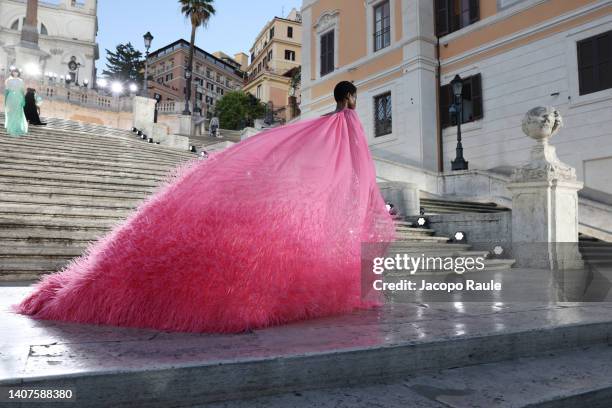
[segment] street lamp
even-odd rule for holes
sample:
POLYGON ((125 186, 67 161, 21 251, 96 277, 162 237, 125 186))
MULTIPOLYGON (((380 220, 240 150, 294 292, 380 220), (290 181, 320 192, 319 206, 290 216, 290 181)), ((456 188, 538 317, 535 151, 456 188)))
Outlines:
POLYGON ((452 91, 454 96, 454 104, 450 106, 449 112, 451 115, 455 115, 457 122, 457 137, 456 158, 451 163, 451 168, 453 171, 458 170, 468 170, 468 162, 464 160, 461 133, 462 111, 463 99, 462 93, 463 85, 463 79, 457 74, 451 82, 452 91))
POLYGON ((154 39, 153 35, 149 32, 148 32, 143 36, 144 40, 144 44, 146 49, 145 58, 145 63, 144 84, 143 88, 144 96, 148 96, 148 62, 149 50, 153 39, 154 39))

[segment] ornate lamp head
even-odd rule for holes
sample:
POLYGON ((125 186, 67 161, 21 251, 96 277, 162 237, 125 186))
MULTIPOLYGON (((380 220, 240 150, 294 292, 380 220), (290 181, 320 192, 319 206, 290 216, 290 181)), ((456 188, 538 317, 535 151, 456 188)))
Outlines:
POLYGON ((563 125, 562 117, 557 109, 553 107, 547 107, 539 106, 529 110, 524 117, 522 124, 522 129, 525 134, 536 141, 547 142, 549 138, 555 135, 563 125))

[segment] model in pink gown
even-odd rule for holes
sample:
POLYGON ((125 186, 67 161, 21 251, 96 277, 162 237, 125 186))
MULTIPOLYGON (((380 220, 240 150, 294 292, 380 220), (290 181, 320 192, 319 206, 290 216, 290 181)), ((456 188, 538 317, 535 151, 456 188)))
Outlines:
POLYGON ((304 319, 341 313, 373 305, 362 297, 361 263, 363 242, 384 242, 394 239, 394 226, 376 184, 375 172, 362 126, 354 110, 344 109, 334 114, 265 131, 205 160, 198 160, 185 167, 138 208, 128 219, 90 247, 62 271, 43 277, 32 294, 16 307, 17 312, 41 319, 194 332, 237 332, 304 319))

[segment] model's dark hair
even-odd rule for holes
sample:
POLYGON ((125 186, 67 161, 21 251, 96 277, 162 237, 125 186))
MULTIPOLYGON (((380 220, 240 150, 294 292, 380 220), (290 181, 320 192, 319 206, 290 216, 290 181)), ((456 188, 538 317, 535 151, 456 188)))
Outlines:
POLYGON ((334 97, 336 102, 340 102, 344 100, 348 97, 348 94, 355 95, 357 91, 357 89, 353 83, 346 81, 341 81, 335 86, 334 91, 334 97))

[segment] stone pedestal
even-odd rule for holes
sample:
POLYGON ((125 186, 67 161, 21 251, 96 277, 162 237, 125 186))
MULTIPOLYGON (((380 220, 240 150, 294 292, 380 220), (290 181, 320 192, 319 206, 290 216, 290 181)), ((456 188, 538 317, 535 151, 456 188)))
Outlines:
POLYGON ((190 115, 180 115, 179 118, 179 134, 183 136, 187 136, 188 137, 192 135, 192 116, 190 115))
POLYGON ((155 112, 155 99, 139 96, 135 96, 132 101, 133 109, 133 126, 142 131, 150 137, 153 137, 153 128, 155 112))
POLYGON ((563 125, 559 112, 552 108, 538 107, 529 111, 523 122, 523 131, 530 137, 536 140, 537 144, 532 148, 530 160, 527 164, 515 170, 508 188, 512 193, 512 247, 517 266, 529 268, 574 269, 583 267, 578 247, 578 191, 583 188, 583 183, 577 181, 574 169, 561 162, 557 157, 555 149, 548 141, 563 125))
POLYGON ((392 203, 400 215, 407 216, 418 215, 420 210, 420 201, 418 187, 412 183, 390 181, 392 182, 382 182, 378 184, 385 201, 392 203))

